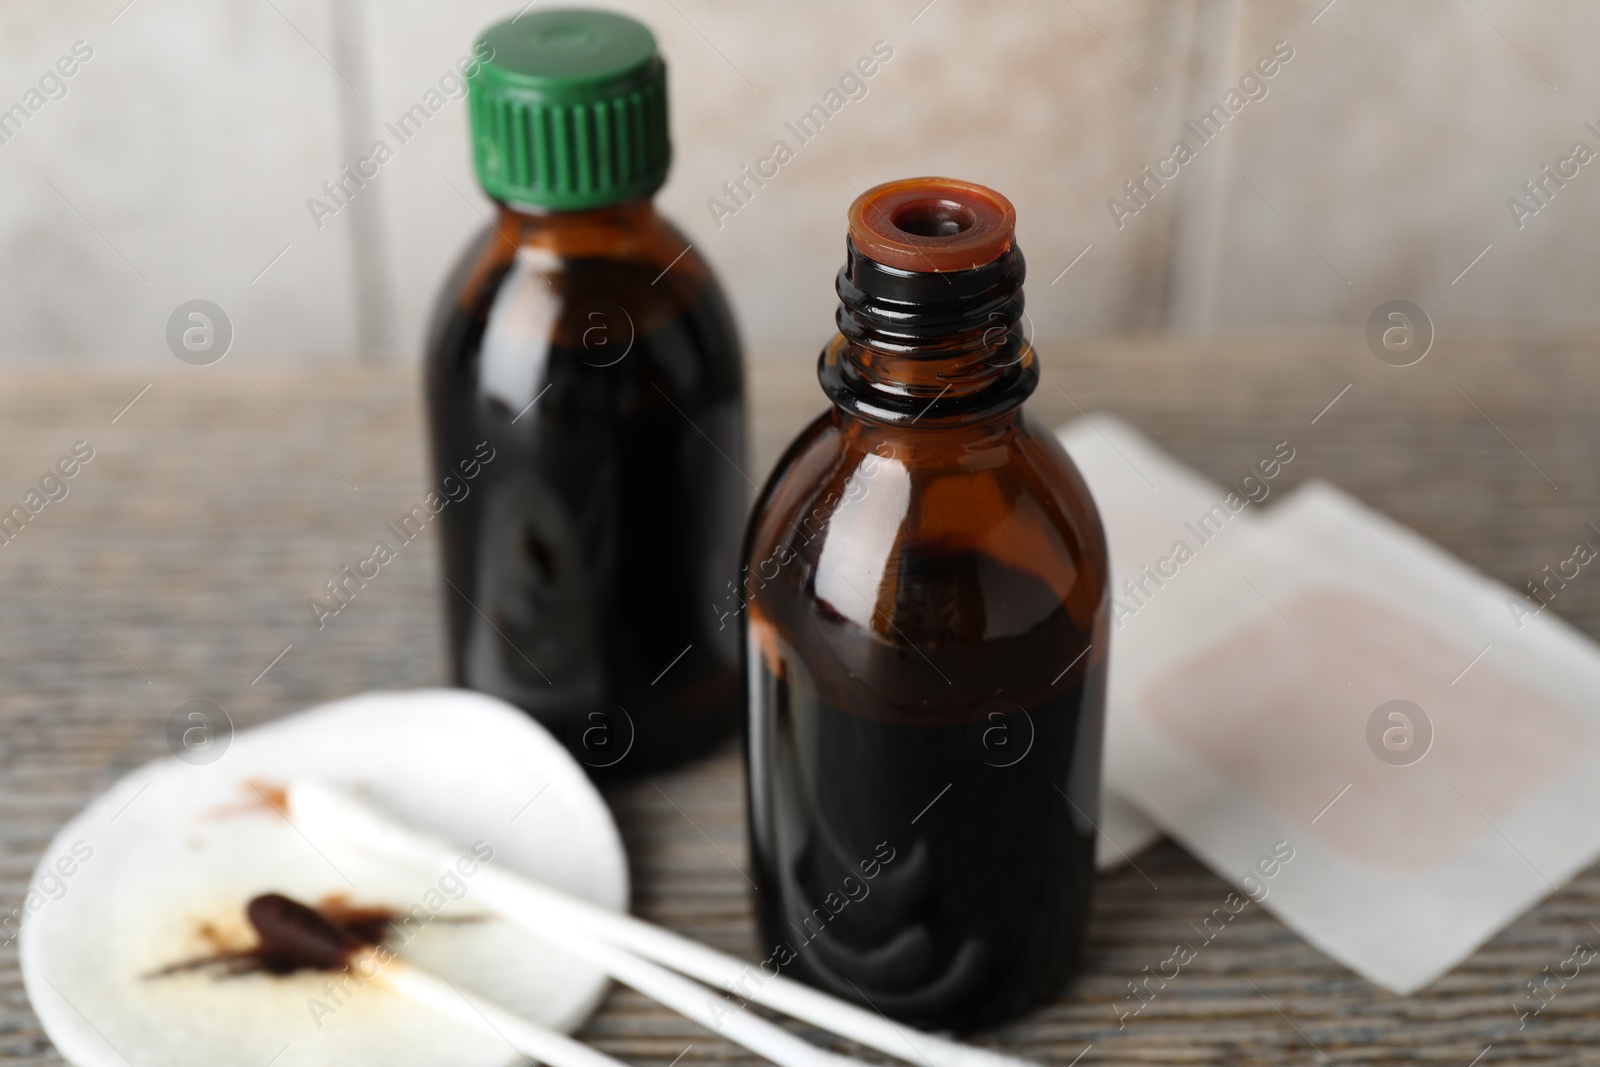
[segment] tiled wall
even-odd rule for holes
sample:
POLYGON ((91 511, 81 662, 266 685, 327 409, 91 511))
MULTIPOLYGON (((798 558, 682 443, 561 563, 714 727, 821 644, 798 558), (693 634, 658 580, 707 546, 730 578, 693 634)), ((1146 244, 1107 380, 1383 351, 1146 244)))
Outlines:
MULTIPOLYGON (((630 0, 616 4, 654 27, 670 63, 677 162, 661 202, 724 275, 747 337, 774 351, 810 351, 829 332, 845 207, 858 190, 890 177, 937 172, 992 183, 1016 201, 1032 277, 1029 309, 1039 337, 1137 329, 1359 331, 1378 302, 1405 296, 1429 309, 1442 335, 1564 332, 1600 319, 1590 291, 1600 210, 1600 165, 1582 165, 1519 230, 1505 201, 1583 140, 1600 153, 1600 70, 1591 60, 1600 9, 1579 0, 1519 4, 1501 0, 933 0, 760 4, 730 0, 630 0), (707 204, 723 181, 757 159, 878 40, 894 50, 863 98, 849 103, 737 214, 715 220, 707 204), (1216 105, 1221 132, 1187 128, 1216 105), (1130 179, 1144 179, 1146 205, 1122 192, 1130 179), (1172 151, 1182 137, 1194 155, 1180 165, 1172 151)), ((163 334, 171 309, 194 297, 218 302, 235 323, 235 351, 257 358, 413 358, 438 281, 487 208, 469 173, 463 104, 452 100, 403 147, 382 126, 435 85, 483 26, 516 10, 502 0, 92 0, 7 5, 0 17, 0 106, 41 104, 0 148, 0 358, 169 360, 163 334), (305 201, 380 137, 398 152, 348 209, 316 225, 305 201), (46 75, 81 40, 72 77, 46 75)))

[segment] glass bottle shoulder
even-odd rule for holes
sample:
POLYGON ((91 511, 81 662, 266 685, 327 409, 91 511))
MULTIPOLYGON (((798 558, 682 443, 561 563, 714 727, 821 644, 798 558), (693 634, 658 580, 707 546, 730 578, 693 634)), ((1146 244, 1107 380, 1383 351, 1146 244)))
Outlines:
POLYGON ((586 377, 605 369, 610 383, 659 381, 671 395, 742 388, 737 336, 728 305, 708 266, 676 228, 643 203, 577 216, 531 215, 505 210, 479 233, 463 253, 440 294, 428 340, 428 372, 436 383, 473 381, 478 391, 518 412, 562 368, 586 377))
MULTIPOLYGON (((944 592, 968 605, 960 634, 928 632, 927 638, 991 638, 1024 631, 1063 607, 1086 627, 1103 611, 1108 563, 1100 519, 1080 474, 1054 437, 1021 411, 988 426, 953 429, 897 428, 856 420, 835 410, 824 414, 792 445, 763 492, 752 521, 746 561, 752 578, 779 586, 788 599, 848 620, 865 629, 888 632, 901 625, 936 630, 953 621, 914 607, 940 598, 939 583, 964 585, 944 592)), ((758 594, 779 615, 792 610, 758 594)))

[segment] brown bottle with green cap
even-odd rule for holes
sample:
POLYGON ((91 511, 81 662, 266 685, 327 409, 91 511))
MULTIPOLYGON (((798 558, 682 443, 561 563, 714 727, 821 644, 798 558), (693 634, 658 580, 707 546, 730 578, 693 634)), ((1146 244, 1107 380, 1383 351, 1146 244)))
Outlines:
POLYGON ((1107 547, 1094 501, 1063 447, 1021 406, 1039 381, 1040 367, 1022 327, 1024 266, 1011 203, 991 189, 951 179, 919 178, 874 187, 850 207, 846 262, 837 277, 839 334, 822 351, 818 377, 833 405, 794 441, 757 500, 741 561, 751 578, 743 624, 748 685, 749 821, 765 974, 775 968, 893 1017, 937 1029, 967 1029, 999 1022, 1053 996, 1082 950, 1093 878, 1109 619, 1107 547))
POLYGON ((667 765, 708 749, 738 726, 737 631, 712 610, 733 574, 746 497, 742 370, 739 344, 728 305, 708 266, 652 204, 670 164, 665 68, 650 30, 632 19, 591 10, 537 10, 494 26, 481 37, 468 81, 473 154, 480 184, 495 203, 492 217, 458 262, 438 302, 427 341, 426 396, 440 509, 449 646, 456 683, 508 699, 542 721, 594 773, 635 773, 667 765))

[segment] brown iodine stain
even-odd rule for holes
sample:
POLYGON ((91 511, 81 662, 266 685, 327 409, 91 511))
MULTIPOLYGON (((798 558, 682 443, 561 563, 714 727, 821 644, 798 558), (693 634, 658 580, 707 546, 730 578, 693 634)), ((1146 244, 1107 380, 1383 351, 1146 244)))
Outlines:
POLYGON ((324 896, 316 908, 323 916, 348 931, 365 944, 381 944, 390 936, 399 913, 395 910, 384 906, 365 906, 352 904, 347 896, 343 893, 324 896))
POLYGON ((284 975, 304 970, 338 970, 348 966, 355 955, 371 945, 317 909, 280 894, 273 893, 257 896, 247 905, 247 916, 258 937, 255 955, 261 968, 271 974, 284 975))
POLYGON ((241 785, 248 799, 240 803, 208 809, 202 816, 208 819, 217 819, 270 812, 274 812, 288 819, 289 803, 287 786, 252 778, 241 785))
MULTIPOLYGON (((337 969, 330 960, 314 959, 283 943, 284 923, 273 924, 264 929, 258 921, 258 902, 271 898, 288 901, 274 893, 252 900, 249 917, 258 937, 254 945, 242 949, 208 920, 197 925, 196 935, 212 949, 205 955, 180 961, 147 974, 145 978, 159 978, 181 973, 211 970, 221 978, 257 973, 282 975, 305 969, 337 969)), ((354 904, 343 893, 325 896, 314 909, 300 904, 306 914, 298 917, 298 928, 313 927, 313 933, 325 937, 339 933, 352 945, 378 945, 390 936, 399 913, 387 906, 354 904)))
MULTIPOLYGON (((257 937, 256 944, 244 948, 208 920, 197 925, 196 935, 212 949, 208 954, 174 963, 145 975, 148 979, 195 971, 212 970, 221 978, 258 973, 285 975, 308 969, 339 969, 344 963, 334 963, 339 953, 359 947, 383 945, 390 939, 403 913, 387 906, 355 904, 343 893, 324 896, 313 909, 275 893, 253 898, 246 912, 257 937), (274 901, 275 906, 264 908, 263 901, 274 901)), ((430 921, 450 924, 482 922, 483 916, 435 916, 430 921)))

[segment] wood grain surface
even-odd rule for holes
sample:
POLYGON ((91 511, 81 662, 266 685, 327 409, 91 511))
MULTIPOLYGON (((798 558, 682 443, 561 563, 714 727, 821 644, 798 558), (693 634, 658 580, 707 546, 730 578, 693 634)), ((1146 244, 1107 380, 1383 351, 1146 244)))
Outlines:
MULTIPOLYGON (((0 373, 0 504, 8 505, 79 439, 96 450, 65 499, 49 504, 0 555, 0 913, 19 906, 30 871, 56 828, 122 773, 165 752, 163 725, 176 705, 198 696, 222 704, 240 727, 364 689, 439 683, 443 672, 434 535, 425 533, 319 633, 303 602, 426 491, 417 373, 409 368, 332 372, 241 358, 206 369, 174 366, 149 375, 76 369, 0 373)), ((1518 588, 1600 526, 1600 372, 1594 344, 1440 342, 1422 363, 1404 370, 1381 364, 1356 337, 1192 343, 1130 340, 1054 346, 1031 410, 1052 425, 1097 408, 1115 411, 1207 476, 1232 481, 1276 441, 1291 440, 1298 454, 1277 489, 1310 477, 1328 478, 1494 577, 1518 588)), ((1406 999, 1383 992, 1331 961, 1258 907, 1247 910, 1136 1018, 1120 1029, 1114 1004, 1228 893, 1227 885, 1169 842, 1100 881, 1084 972, 1050 1007, 976 1039, 1054 1064, 1395 1064, 1600 1064, 1600 978, 1587 970, 1521 1031, 1510 1003, 1546 965, 1554 969, 1576 942, 1600 940, 1600 868, 1571 881, 1428 990, 1406 999)), ((637 910, 645 917, 752 959, 757 958, 744 865, 742 766, 731 746, 709 760, 607 791, 632 855, 637 910)), ((620 988, 582 1033, 587 1041, 634 1064, 749 1061, 748 1055, 620 988)), ((752 478, 759 482, 790 437, 823 406, 809 353, 768 353, 751 361, 752 478)), ((59 1064, 22 991, 14 944, 0 947, 0 1064, 59 1064)), ((1585 574, 1560 593, 1553 609, 1592 635, 1600 634, 1600 579, 1585 574)))

